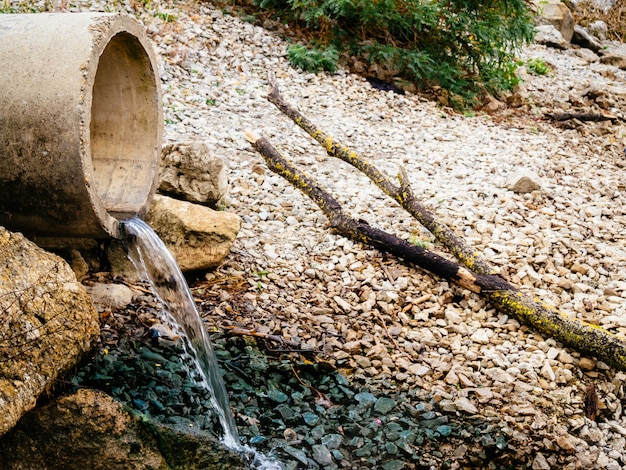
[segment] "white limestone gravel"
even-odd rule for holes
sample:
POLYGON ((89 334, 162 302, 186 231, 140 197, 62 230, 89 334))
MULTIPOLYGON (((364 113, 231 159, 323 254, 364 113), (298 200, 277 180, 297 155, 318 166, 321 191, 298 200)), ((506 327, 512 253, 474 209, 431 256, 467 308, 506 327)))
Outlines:
MULTIPOLYGON (((321 127, 393 176, 403 164, 415 191, 432 211, 505 272, 511 281, 563 311, 621 334, 626 333, 626 216, 624 174, 625 129, 621 120, 561 130, 542 118, 545 111, 571 109, 590 85, 626 89, 626 73, 609 66, 588 63, 570 51, 555 51, 534 44, 521 53, 522 59, 541 58, 555 67, 549 76, 528 75, 524 84, 527 104, 523 109, 471 116, 451 112, 415 95, 402 95, 374 90, 365 79, 341 70, 334 74, 309 74, 291 68, 286 57, 287 43, 274 34, 203 3, 154 1, 144 9, 133 9, 131 4, 119 4, 145 23, 158 52, 163 86, 167 141, 203 140, 229 164, 230 178, 229 210, 243 217, 243 228, 226 264, 208 277, 233 276, 249 283, 239 302, 250 307, 235 312, 217 309, 219 326, 234 321, 299 342, 302 349, 316 350, 351 379, 384 389, 425 389, 446 412, 481 416, 506 433, 522 460, 534 469, 555 468, 617 469, 626 467, 626 418, 623 412, 625 374, 577 353, 499 313, 475 295, 329 232, 324 215, 304 196, 270 171, 244 138, 244 128, 258 132, 333 193, 348 212, 386 230, 439 251, 438 242, 368 180, 343 163, 333 159, 266 100, 268 71, 274 72, 285 97, 321 127), (518 195, 505 187, 509 176, 522 167, 540 176, 542 190, 518 195), (597 421, 586 419, 583 409, 586 385, 594 385, 602 405, 597 421)), ((84 2, 84 8, 106 9, 106 3, 84 2)))

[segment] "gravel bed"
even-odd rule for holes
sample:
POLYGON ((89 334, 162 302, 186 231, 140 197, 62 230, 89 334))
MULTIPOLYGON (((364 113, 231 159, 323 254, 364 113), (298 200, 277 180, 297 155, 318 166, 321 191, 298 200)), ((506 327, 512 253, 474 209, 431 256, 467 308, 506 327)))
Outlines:
MULTIPOLYGON (((586 63, 572 51, 556 51, 536 45, 525 48, 521 58, 541 58, 555 67, 550 76, 526 76, 527 107, 492 115, 458 115, 418 96, 377 91, 363 78, 341 70, 332 75, 303 73, 290 67, 286 58, 287 43, 271 32, 224 13, 208 4, 153 1, 145 11, 128 10, 146 24, 161 60, 167 141, 203 140, 229 164, 231 189, 225 208, 243 217, 243 228, 225 265, 194 283, 212 329, 239 325, 284 338, 292 360, 328 366, 328 376, 315 369, 320 388, 347 387, 400 401, 412 420, 441 419, 463 424, 442 445, 435 434, 424 438, 439 449, 423 461, 399 457, 406 468, 504 467, 504 457, 511 468, 619 469, 626 466, 626 421, 623 412, 625 374, 545 338, 497 311, 479 297, 373 250, 329 233, 324 216, 308 199, 269 171, 244 138, 243 129, 256 130, 331 191, 349 212, 377 226, 435 250, 440 248, 434 239, 363 176, 325 153, 265 99, 268 72, 273 71, 285 97, 315 122, 393 176, 403 164, 416 192, 426 205, 518 285, 565 312, 623 335, 626 331, 624 128, 620 121, 561 129, 541 118, 547 111, 572 109, 588 86, 625 88, 626 73, 609 66, 586 63), (522 167, 541 176, 542 190, 518 195, 505 187, 508 177, 522 167), (595 421, 585 417, 585 400, 591 385, 597 394, 600 407, 595 421), (478 437, 486 428, 492 441, 478 437)), ((341 435, 339 417, 323 436, 306 435, 307 461, 350 468, 377 468, 374 462, 351 462, 320 450, 330 435, 341 435)), ((288 444, 297 418, 270 420, 260 432, 275 447, 288 444)), ((233 403, 243 435, 248 438, 245 406, 233 389, 233 403)), ((301 400, 313 390, 302 385, 297 393, 296 373, 291 371, 289 400, 301 400)), ((260 402, 274 408, 279 400, 260 402)))

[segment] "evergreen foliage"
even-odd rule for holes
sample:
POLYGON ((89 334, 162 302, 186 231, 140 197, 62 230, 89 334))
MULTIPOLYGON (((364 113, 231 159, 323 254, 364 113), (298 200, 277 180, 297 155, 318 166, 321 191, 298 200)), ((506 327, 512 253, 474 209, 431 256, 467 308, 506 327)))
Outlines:
POLYGON ((301 46, 290 48, 290 57, 294 64, 308 70, 332 69, 331 62, 340 56, 337 52, 348 54, 378 65, 392 74, 407 79, 423 90, 437 85, 464 100, 471 100, 478 91, 485 91, 496 94, 513 86, 515 82, 515 67, 514 54, 517 48, 533 38, 534 28, 531 11, 524 0, 491 0, 482 2, 470 0, 253 0, 260 8, 272 10, 284 20, 302 25, 316 35, 316 44, 307 55, 301 46))

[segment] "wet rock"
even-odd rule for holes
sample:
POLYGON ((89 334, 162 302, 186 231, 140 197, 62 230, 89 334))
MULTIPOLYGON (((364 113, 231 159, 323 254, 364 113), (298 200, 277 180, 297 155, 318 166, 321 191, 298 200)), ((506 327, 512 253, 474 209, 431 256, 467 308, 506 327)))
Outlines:
POLYGON ((23 418, 17 426, 0 440, 0 452, 3 456, 2 468, 41 469, 53 470, 131 468, 139 470, 148 469, 179 468, 193 469, 224 468, 242 469, 246 468, 240 456, 223 449, 215 437, 200 433, 188 434, 132 416, 121 404, 102 392, 82 388, 73 394, 59 398, 47 405, 31 412, 23 418))
POLYGON ((215 267, 221 264, 230 251, 232 245, 241 227, 241 218, 233 213, 216 211, 203 206, 173 199, 165 196, 156 195, 146 219, 168 248, 183 271, 203 270, 215 267))
POLYGON ((185 201, 213 206, 227 193, 228 185, 226 167, 222 159, 213 155, 206 142, 186 142, 165 145, 162 150, 162 155, 159 191, 185 201))
POLYGON ((22 414, 34 407, 38 397, 60 375, 73 367, 90 348, 99 333, 98 316, 91 300, 67 263, 57 256, 43 250, 19 234, 11 233, 0 226, 0 310, 2 317, 0 324, 0 435, 6 433, 18 420, 22 414))
POLYGON ((376 402, 374 406, 375 411, 382 414, 388 414, 396 406, 396 402, 392 399, 385 397, 380 397, 376 402))

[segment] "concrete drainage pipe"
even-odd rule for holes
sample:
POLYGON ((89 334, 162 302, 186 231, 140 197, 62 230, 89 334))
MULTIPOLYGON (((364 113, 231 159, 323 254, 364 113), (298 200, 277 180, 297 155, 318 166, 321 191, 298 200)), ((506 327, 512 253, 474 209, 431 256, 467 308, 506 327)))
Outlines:
POLYGON ((100 13, 65 13, 57 14, 0 15, 0 225, 30 235, 102 238, 119 237, 119 219, 142 214, 147 210, 157 185, 163 125, 160 85, 155 57, 144 29, 128 16, 100 13))

